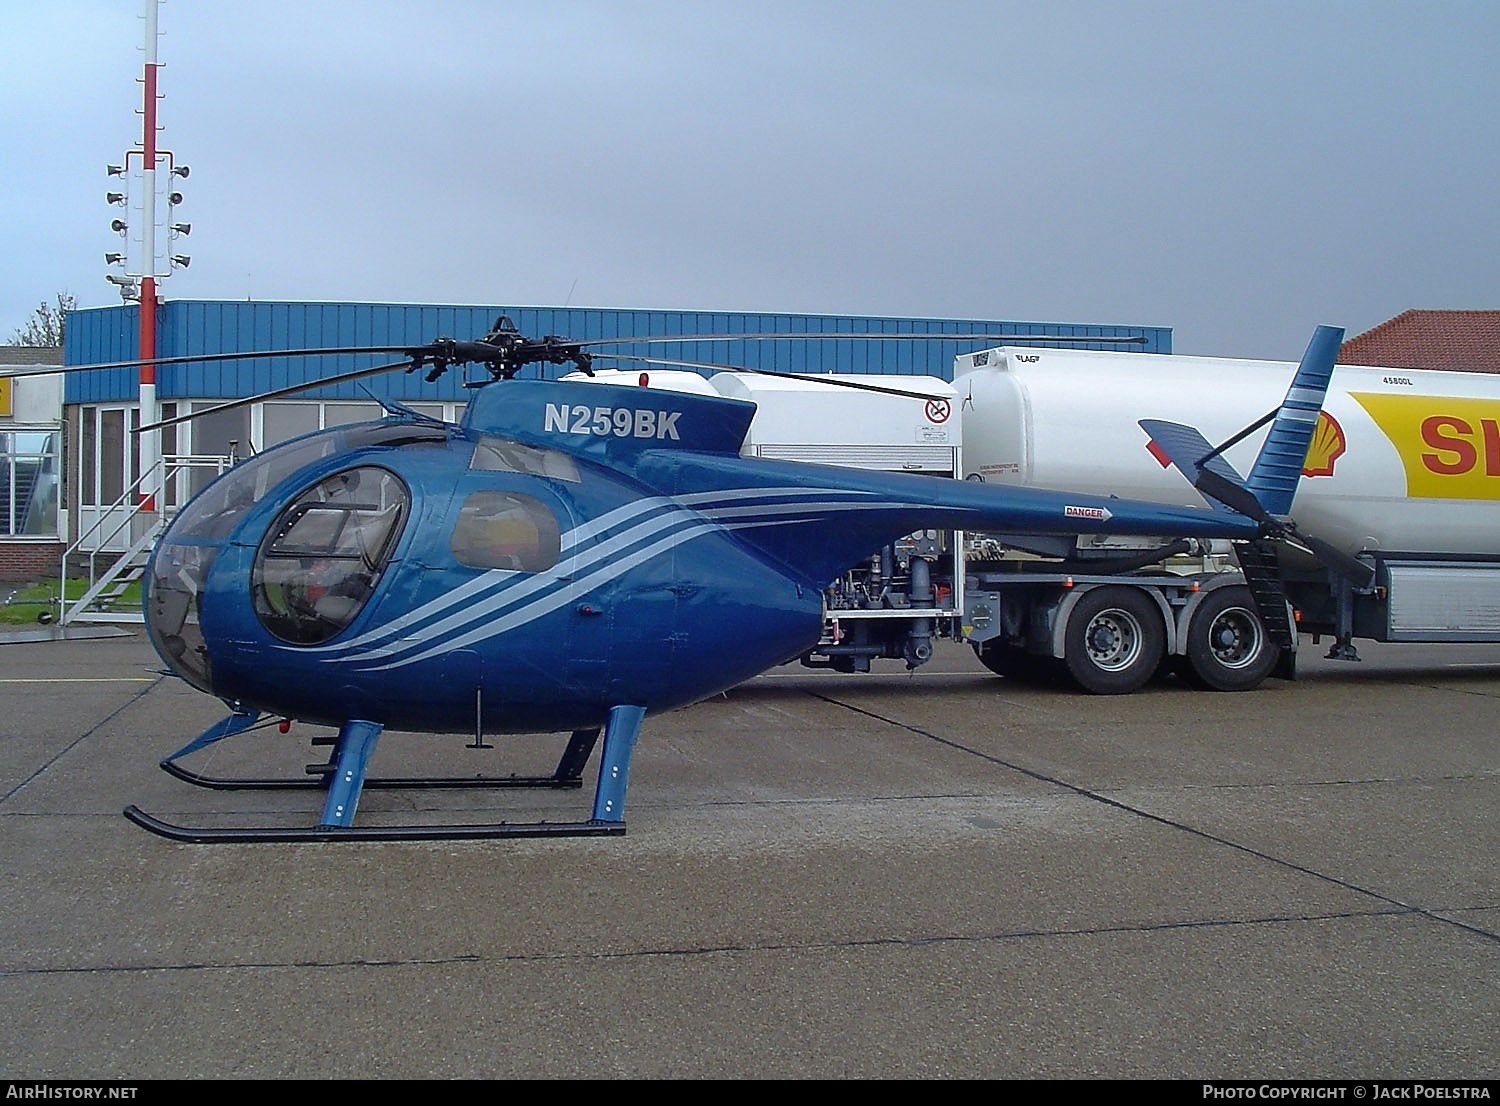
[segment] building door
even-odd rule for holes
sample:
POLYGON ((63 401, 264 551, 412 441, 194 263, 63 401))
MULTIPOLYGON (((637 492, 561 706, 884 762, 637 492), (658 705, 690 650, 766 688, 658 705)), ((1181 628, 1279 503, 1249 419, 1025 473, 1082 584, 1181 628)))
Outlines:
POLYGON ((131 543, 130 524, 135 504, 132 492, 140 477, 139 434, 131 432, 139 425, 139 410, 133 405, 84 405, 80 414, 80 447, 76 471, 79 511, 79 544, 81 549, 91 552, 124 552, 131 543))

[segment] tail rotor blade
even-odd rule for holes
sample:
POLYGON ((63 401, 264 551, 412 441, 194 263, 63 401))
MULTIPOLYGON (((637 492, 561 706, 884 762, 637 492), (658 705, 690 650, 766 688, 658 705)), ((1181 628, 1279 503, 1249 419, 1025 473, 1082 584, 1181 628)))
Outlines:
POLYGON ((1326 541, 1291 528, 1287 535, 1287 539, 1306 548, 1316 559, 1330 570, 1350 581, 1356 589, 1368 588, 1373 582, 1374 572, 1372 567, 1326 541))
POLYGON ((1373 581, 1373 568, 1328 542, 1298 530, 1293 522, 1279 519, 1268 511, 1249 489, 1235 483, 1205 467, 1200 471, 1194 485, 1204 494, 1218 500, 1233 509, 1262 523, 1272 537, 1297 545, 1310 554, 1329 570, 1347 579, 1357 588, 1367 588, 1373 581))
POLYGON ((1221 502, 1238 512, 1263 523, 1274 525, 1276 521, 1253 494, 1246 488, 1207 468, 1202 468, 1193 484, 1200 492, 1221 502))

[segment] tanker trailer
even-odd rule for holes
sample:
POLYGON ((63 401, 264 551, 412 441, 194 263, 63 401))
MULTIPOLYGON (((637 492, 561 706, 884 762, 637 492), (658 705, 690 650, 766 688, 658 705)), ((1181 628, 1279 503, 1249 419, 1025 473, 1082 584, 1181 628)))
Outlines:
MULTIPOLYGON (((743 455, 954 479, 960 475, 959 438, 952 385, 941 378, 923 375, 801 374, 792 377, 724 370, 707 379, 693 372, 653 370, 649 372, 594 369, 592 381, 716 394, 756 403, 757 410, 742 448, 743 455)), ((798 659, 803 666, 845 672, 869 672, 874 660, 900 660, 912 669, 930 660, 937 640, 961 641, 962 574, 960 567, 961 532, 927 528, 884 546, 828 583, 824 590, 824 623, 818 644, 798 659)))
MULTIPOLYGON (((1117 691, 1139 686, 1156 655, 1201 685, 1226 690, 1248 689, 1270 674, 1293 675, 1296 635, 1281 632, 1261 614, 1276 606, 1250 590, 1279 584, 1289 602, 1296 632, 1334 639, 1328 656, 1357 660, 1354 638, 1388 642, 1500 642, 1500 379, 1484 374, 1336 366, 1306 454, 1291 512, 1302 530, 1371 566, 1369 586, 1357 585, 1285 545, 1218 548, 1190 568, 1180 555, 1144 570, 1126 557, 1128 543, 1077 538, 1047 543, 1001 535, 972 536, 967 553, 966 636, 984 663, 1000 672, 1050 657, 1092 691, 1117 691)), ((1139 424, 1145 419, 1169 420, 1196 427, 1209 442, 1231 442, 1257 415, 1277 408, 1297 367, 1292 363, 1184 356, 1000 347, 956 358, 965 478, 1049 488, 1074 488, 1170 503, 1201 504, 1203 498, 1139 424)), ((1236 440, 1222 455, 1238 471, 1249 471, 1267 435, 1263 428, 1236 440)))

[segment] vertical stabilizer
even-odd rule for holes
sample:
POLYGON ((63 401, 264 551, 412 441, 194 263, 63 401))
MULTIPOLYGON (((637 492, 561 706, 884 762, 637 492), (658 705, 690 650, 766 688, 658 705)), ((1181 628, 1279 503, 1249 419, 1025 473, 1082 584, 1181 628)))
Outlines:
POLYGON ((1309 344, 1246 483, 1248 488, 1268 511, 1276 516, 1289 514, 1345 332, 1342 328, 1320 325, 1309 344))

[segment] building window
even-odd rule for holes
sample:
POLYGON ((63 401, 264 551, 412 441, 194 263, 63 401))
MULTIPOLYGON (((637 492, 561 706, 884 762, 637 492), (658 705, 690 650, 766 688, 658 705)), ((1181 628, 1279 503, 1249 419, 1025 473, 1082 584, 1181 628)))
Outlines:
MULTIPOLYGON (((263 450, 308 433, 354 422, 380 420, 387 413, 379 404, 359 402, 270 401, 260 405, 261 433, 257 440, 263 450)), ((411 403, 404 405, 418 413, 440 420, 445 418, 449 409, 455 409, 461 417, 462 405, 435 403, 411 403)))
POLYGON ((139 433, 131 433, 139 424, 139 414, 136 408, 84 406, 82 410, 81 445, 79 464, 79 502, 87 506, 108 507, 120 503, 140 479, 139 433))
POLYGON ((60 460, 61 434, 54 430, 0 431, 0 535, 54 537, 58 536, 58 517, 60 493, 60 460))
POLYGON ((92 406, 82 407, 79 483, 79 503, 86 505, 97 505, 97 480, 96 465, 98 454, 97 408, 92 406))
POLYGON ((262 409, 263 429, 261 441, 261 449, 269 449, 284 442, 321 429, 320 405, 315 403, 279 402, 266 402, 262 409))
POLYGON ((125 491, 125 409, 116 408, 100 410, 100 474, 99 497, 103 505, 113 505, 123 498, 125 491))

